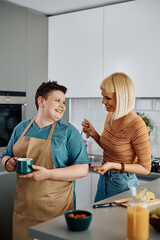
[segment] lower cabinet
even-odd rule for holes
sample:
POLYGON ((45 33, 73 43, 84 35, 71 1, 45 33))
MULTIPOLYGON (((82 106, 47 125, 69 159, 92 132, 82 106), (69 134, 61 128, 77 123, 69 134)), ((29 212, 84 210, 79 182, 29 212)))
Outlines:
POLYGON ((97 189, 97 186, 100 174, 99 176, 99 174, 94 172, 94 173, 91 174, 92 180, 91 188, 92 198, 92 202, 91 203, 95 202, 94 201, 97 189))
POLYGON ((99 178, 99 174, 95 173, 89 173, 88 176, 80 179, 76 180, 76 184, 75 188, 76 194, 76 209, 79 209, 89 205, 93 203, 94 201, 95 196, 97 187, 98 180, 99 178))
POLYGON ((14 195, 16 184, 16 173, 14 172, 10 173, 5 171, 1 172, 0 173, 0 228, 1 230, 0 235, 0 239, 7 240, 11 240, 12 238, 12 218, 14 202, 14 195))

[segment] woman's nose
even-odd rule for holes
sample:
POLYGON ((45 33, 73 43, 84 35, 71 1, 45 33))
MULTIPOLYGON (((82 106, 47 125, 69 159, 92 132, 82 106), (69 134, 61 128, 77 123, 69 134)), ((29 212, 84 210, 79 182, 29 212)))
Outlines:
POLYGON ((107 101, 103 98, 102 100, 102 104, 106 104, 107 101))
POLYGON ((59 102, 59 107, 64 108, 64 106, 63 102, 59 102))

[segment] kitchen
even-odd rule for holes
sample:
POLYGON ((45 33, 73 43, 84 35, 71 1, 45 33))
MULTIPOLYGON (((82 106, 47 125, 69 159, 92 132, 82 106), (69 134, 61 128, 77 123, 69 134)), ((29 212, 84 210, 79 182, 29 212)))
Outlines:
MULTIPOLYGON (((66 114, 65 118, 78 128, 81 132, 81 121, 85 117, 91 120, 100 133, 103 127, 106 112, 101 103, 101 98, 99 88, 100 81, 107 75, 113 71, 121 70, 130 74, 135 81, 137 96, 135 111, 143 112, 150 117, 154 125, 154 129, 150 136, 150 140, 153 158, 160 157, 159 143, 160 139, 160 117, 159 119, 160 111, 159 84, 158 77, 160 49, 159 44, 160 33, 158 28, 159 18, 159 5, 158 1, 138 1, 125 3, 97 8, 67 15, 69 19, 59 15, 55 16, 55 20, 59 24, 69 21, 68 33, 66 40, 63 35, 65 26, 61 25, 61 29, 55 31, 57 38, 54 43, 53 50, 58 41, 59 49, 54 53, 54 59, 52 50, 48 50, 48 18, 44 15, 18 6, 12 5, 5 1, 0 1, 0 10, 1 48, 1 90, 10 91, 22 91, 26 92, 26 118, 33 117, 36 113, 36 109, 33 104, 34 100, 34 91, 40 83, 47 79, 61 80, 63 84, 67 80, 68 94, 68 104, 69 110, 66 114), (76 32, 77 37, 74 41, 78 39, 83 45, 85 52, 80 48, 76 51, 72 48, 75 46, 74 42, 70 43, 72 36, 74 18, 80 30, 76 32), (123 24, 123 33, 128 30, 127 40, 114 38, 114 32, 118 31, 119 24, 123 24), (130 11, 131 19, 127 14, 127 25, 125 18, 120 19, 118 13, 122 12, 125 17, 127 7, 130 11), (85 36, 87 41, 83 42, 81 30, 83 25, 82 16, 85 21, 85 36), (104 19, 105 29, 108 28, 110 39, 102 29, 103 15, 104 13, 104 19), (88 78, 95 82, 92 91, 88 91, 90 84, 88 78), (109 10, 111 25, 107 26, 107 20, 106 15, 109 10), (141 12, 145 5, 145 10, 142 23, 141 20, 141 12), (97 23, 95 27, 97 32, 91 31, 92 27, 95 22, 97 23), (65 39, 66 44, 62 46, 60 39, 65 39), (53 63, 56 68, 54 74, 52 70, 53 63), (75 83, 70 82, 71 76, 75 83), (115 27, 113 32, 110 26, 115 27), (66 53, 62 60, 62 54, 66 53), (74 65, 75 61, 78 65, 78 67, 74 65), (129 29, 128 24, 133 27, 129 29), (90 20, 87 18, 90 13, 90 20), (116 41, 112 40, 111 35, 116 41), (118 47, 123 51, 117 50, 118 47), (70 52, 70 61, 68 58, 70 52), (116 45, 117 41, 120 45, 116 45), (75 60, 78 55, 78 60, 75 60), (127 67, 132 65, 132 68, 127 67), (139 10, 137 12, 137 5, 139 10)), ((86 181, 89 187, 96 185, 96 177, 89 173, 88 180, 81 179, 79 190, 85 185, 87 190, 86 181)), ((89 153, 101 155, 102 153, 98 146, 89 139, 87 141, 89 153)), ((79 207, 88 205, 88 201, 92 201, 95 189, 90 192, 90 199, 79 200, 79 207)), ((51 17, 50 24, 52 23, 54 17, 51 17)), ((49 30, 51 38, 52 40, 52 34, 49 30)))

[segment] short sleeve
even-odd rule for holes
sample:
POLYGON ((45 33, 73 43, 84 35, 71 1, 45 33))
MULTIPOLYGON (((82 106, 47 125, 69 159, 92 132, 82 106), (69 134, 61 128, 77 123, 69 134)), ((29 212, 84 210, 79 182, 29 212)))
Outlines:
POLYGON ((67 144, 68 152, 69 161, 69 165, 78 164, 90 164, 90 162, 86 148, 83 139, 77 129, 73 131, 69 139, 67 144))
POLYGON ((26 120, 19 123, 14 129, 10 139, 7 146, 6 150, 3 152, 2 157, 4 157, 6 155, 13 156, 13 153, 12 149, 13 145, 17 142, 22 133, 31 120, 31 119, 27 120, 26 120))
POLYGON ((2 159, 5 155, 13 156, 12 148, 16 141, 17 141, 16 132, 16 128, 14 129, 8 144, 6 149, 5 150, 2 155, 2 159))

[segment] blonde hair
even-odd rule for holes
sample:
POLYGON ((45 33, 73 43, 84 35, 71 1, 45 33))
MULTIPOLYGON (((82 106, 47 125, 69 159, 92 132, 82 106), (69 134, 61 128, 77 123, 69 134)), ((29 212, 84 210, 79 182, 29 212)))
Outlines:
POLYGON ((112 74, 103 80, 99 88, 107 93, 115 93, 116 95, 116 107, 115 111, 112 115, 112 116, 114 120, 124 116, 127 114, 134 108, 135 104, 135 88, 131 78, 124 73, 120 72, 117 72, 112 74))

